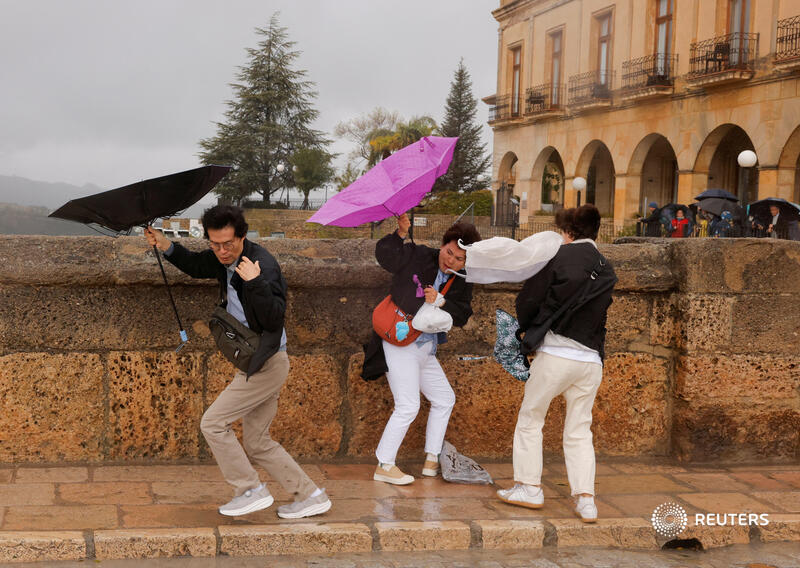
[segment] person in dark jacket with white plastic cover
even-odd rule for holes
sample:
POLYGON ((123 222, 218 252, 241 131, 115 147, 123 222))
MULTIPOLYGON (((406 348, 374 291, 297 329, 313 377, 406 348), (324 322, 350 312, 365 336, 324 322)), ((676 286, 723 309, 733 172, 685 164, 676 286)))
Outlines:
POLYGON ((295 497, 295 502, 277 508, 281 518, 299 518, 320 514, 330 509, 331 503, 323 489, 319 489, 281 445, 270 437, 269 427, 277 411, 278 398, 289 371, 284 325, 287 285, 276 260, 267 250, 245 238, 248 227, 240 208, 228 205, 218 205, 205 211, 202 221, 210 249, 194 253, 179 244, 170 242, 161 232, 148 228, 145 232, 149 244, 157 246, 171 263, 193 278, 217 278, 226 311, 238 321, 260 335, 259 345, 250 362, 247 372, 238 370, 230 383, 205 412, 201 422, 201 430, 226 480, 235 488, 235 498, 218 509, 222 515, 237 516, 268 508, 274 499, 251 464, 248 455, 295 497), (231 425, 242 418, 244 448, 239 444, 231 425))
POLYGON ((556 217, 556 223, 564 238, 564 244, 545 267, 525 283, 515 302, 520 329, 523 333, 521 353, 533 358, 515 431, 513 446, 514 487, 498 491, 498 497, 509 503, 531 508, 541 508, 545 502, 541 486, 542 464, 542 429, 547 411, 553 398, 563 393, 566 403, 563 443, 568 479, 575 502, 575 513, 585 522, 596 522, 597 511, 594 501, 595 458, 591 428, 593 402, 602 379, 607 310, 612 302, 612 291, 617 278, 610 264, 599 252, 595 243, 600 225, 600 214, 594 206, 589 204, 576 208, 561 210, 556 217))

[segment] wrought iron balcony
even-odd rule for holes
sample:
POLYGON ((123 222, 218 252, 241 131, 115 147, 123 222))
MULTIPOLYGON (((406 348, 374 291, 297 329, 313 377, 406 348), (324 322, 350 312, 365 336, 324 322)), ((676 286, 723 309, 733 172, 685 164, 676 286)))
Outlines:
POLYGON ((489 109, 489 123, 520 117, 522 113, 522 104, 521 97, 515 97, 511 95, 504 95, 496 97, 495 105, 489 109))
POLYGON ((786 19, 777 21, 777 30, 775 63, 796 62, 800 63, 800 15, 786 19))
POLYGON ((560 112, 566 101, 564 100, 566 90, 563 84, 556 84, 549 83, 537 86, 528 89, 526 93, 525 104, 525 115, 540 115, 560 112))
POLYGON ((639 89, 649 87, 672 87, 678 59, 677 55, 666 53, 658 53, 623 62, 622 67, 622 90, 628 90, 639 89))
POLYGON ((712 75, 721 74, 734 79, 749 78, 754 71, 754 65, 757 53, 759 34, 743 33, 739 32, 717 37, 691 44, 689 80, 701 79, 712 75))
POLYGON ((571 76, 568 83, 568 104, 582 107, 595 106, 606 106, 610 104, 613 78, 613 71, 592 71, 571 76))

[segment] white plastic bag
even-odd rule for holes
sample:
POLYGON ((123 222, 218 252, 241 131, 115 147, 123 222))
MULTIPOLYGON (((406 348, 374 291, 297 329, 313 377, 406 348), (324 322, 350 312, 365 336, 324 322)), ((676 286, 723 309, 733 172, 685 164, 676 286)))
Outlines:
POLYGON ((447 332, 452 328, 453 322, 452 317, 449 313, 430 303, 424 303, 419 309, 410 322, 413 328, 424 333, 432 333, 447 332))
POLYGON ((497 282, 523 282, 543 268, 555 255, 563 243, 563 237, 554 231, 544 231, 532 235, 519 242, 505 237, 493 237, 466 246, 459 244, 466 252, 466 261, 465 265, 467 282, 486 284, 497 282))

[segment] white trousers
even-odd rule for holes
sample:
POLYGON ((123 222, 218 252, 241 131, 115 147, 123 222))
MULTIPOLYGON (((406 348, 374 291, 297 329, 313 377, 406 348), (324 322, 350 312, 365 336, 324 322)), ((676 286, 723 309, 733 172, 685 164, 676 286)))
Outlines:
POLYGON ((455 402, 455 395, 438 361, 432 351, 432 343, 418 344, 414 343, 404 347, 395 346, 384 341, 383 345, 388 371, 386 375, 394 400, 394 410, 387 423, 376 451, 376 455, 380 463, 394 464, 397 453, 410 425, 417 416, 420 405, 420 391, 431 404, 427 423, 425 449, 427 453, 440 454, 450 415, 455 402))
POLYGON ((591 428, 593 403, 602 378, 603 365, 571 360, 539 351, 531 364, 531 374, 525 385, 525 391, 516 426, 513 445, 514 481, 532 485, 540 485, 542 472, 542 429, 547 411, 553 398, 562 393, 566 401, 566 412, 563 436, 563 444, 567 473, 572 495, 584 493, 594 495, 595 461, 591 428))

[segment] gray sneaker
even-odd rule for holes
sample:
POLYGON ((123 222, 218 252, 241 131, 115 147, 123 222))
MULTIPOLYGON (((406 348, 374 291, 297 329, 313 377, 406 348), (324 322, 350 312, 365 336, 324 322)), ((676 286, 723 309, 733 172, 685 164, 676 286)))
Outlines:
POLYGON ((242 494, 234 498, 229 502, 219 507, 219 513, 228 516, 237 516, 250 513, 267 508, 275 501, 263 483, 257 487, 246 491, 242 494))
POLYGON ((331 502, 326 493, 325 489, 322 489, 320 494, 315 497, 308 497, 307 499, 278 507, 277 511, 277 515, 282 518, 291 519, 301 518, 321 514, 327 512, 331 507, 331 502))

